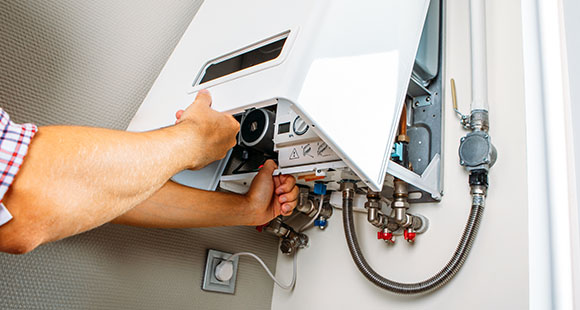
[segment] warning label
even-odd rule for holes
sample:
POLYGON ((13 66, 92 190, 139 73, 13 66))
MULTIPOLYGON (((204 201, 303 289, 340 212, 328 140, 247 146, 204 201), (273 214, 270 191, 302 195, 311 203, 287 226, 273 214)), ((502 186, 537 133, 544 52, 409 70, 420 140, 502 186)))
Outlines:
POLYGON ((290 160, 295 160, 299 159, 299 155, 296 149, 297 148, 293 148, 291 153, 289 157, 290 160))
POLYGON ((326 157, 335 155, 325 142, 318 142, 317 145, 317 156, 322 157, 326 157))
POLYGON ((312 158, 314 158, 315 157, 311 154, 312 148, 310 145, 311 144, 307 144, 302 146, 303 154, 304 157, 308 156, 312 158))
POLYGON ((279 156, 279 167, 287 167, 310 164, 321 162, 326 162, 340 159, 327 144, 320 140, 307 143, 278 148, 279 156))

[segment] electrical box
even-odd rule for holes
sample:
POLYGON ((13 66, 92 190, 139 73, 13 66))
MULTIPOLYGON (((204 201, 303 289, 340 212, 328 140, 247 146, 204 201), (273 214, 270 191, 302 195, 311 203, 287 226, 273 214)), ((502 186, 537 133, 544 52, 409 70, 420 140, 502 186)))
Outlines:
POLYGON ((437 75, 439 55, 423 54, 419 62, 415 61, 419 43, 429 49, 439 41, 439 29, 429 32, 423 30, 428 10, 439 10, 426 0, 402 1, 373 1, 357 2, 337 0, 275 2, 264 0, 239 1, 209 0, 204 2, 175 49, 128 128, 131 132, 149 130, 174 124, 174 112, 191 104, 199 90, 208 88, 213 98, 213 108, 236 116, 242 127, 237 145, 225 159, 200 171, 186 171, 176 176, 175 180, 186 185, 213 190, 221 183, 222 188, 238 188, 240 192, 253 178, 256 168, 268 158, 278 160, 280 173, 295 174, 301 184, 313 185, 312 181, 326 181, 330 189, 337 188, 336 182, 346 178, 360 180, 361 186, 377 191, 383 191, 391 176, 404 180, 430 200, 440 200, 442 189, 441 178, 440 137, 427 126, 409 127, 409 133, 418 136, 413 166, 420 169, 409 169, 390 160, 403 106, 408 105, 410 124, 426 115, 441 122, 440 106, 435 99, 439 94, 429 89, 429 84, 437 75), (430 109, 439 109, 437 115, 430 109))

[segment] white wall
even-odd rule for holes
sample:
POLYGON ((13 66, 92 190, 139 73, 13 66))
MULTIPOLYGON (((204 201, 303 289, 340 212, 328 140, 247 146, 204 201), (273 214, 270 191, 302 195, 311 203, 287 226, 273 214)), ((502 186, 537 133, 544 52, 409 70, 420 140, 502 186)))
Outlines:
MULTIPOLYGON (((444 287, 433 293, 420 297, 398 296, 375 287, 360 274, 352 261, 345 242, 340 211, 335 213, 326 231, 310 231, 311 247, 298 253, 298 283, 292 293, 274 288, 272 309, 347 309, 381 307, 413 309, 522 309, 528 307, 528 240, 525 126, 520 1, 488 0, 487 5, 487 21, 490 114, 491 136, 500 156, 491 172, 489 196, 480 231, 470 256, 462 269, 454 279, 444 287)), ((470 201, 467 174, 459 165, 457 151, 460 137, 464 135, 451 108, 450 90, 446 90, 444 165, 445 169, 445 196, 440 204, 413 205, 411 211, 426 215, 430 220, 429 232, 419 237, 414 247, 399 241, 393 248, 376 239, 376 232, 360 214, 356 225, 363 251, 372 266, 382 274, 394 280, 407 282, 423 280, 437 272, 444 266, 456 247, 468 216, 470 201)), ((446 47, 446 88, 452 76, 456 80, 461 110, 468 111, 470 97, 469 2, 464 0, 448 0, 447 4, 446 47)), ((276 274, 286 280, 290 277, 292 260, 279 254, 276 274)))
MULTIPOLYGON (((576 192, 578 221, 580 222, 580 201, 578 196, 580 193, 580 120, 580 88, 580 37, 578 33, 580 30, 580 1, 574 0, 563 0, 563 8, 565 24, 568 72, 569 78, 570 104, 573 133, 576 185, 576 192)), ((573 236, 572 240, 576 240, 576 248, 577 250, 579 237, 578 230, 575 230, 576 236, 573 236)), ((580 304, 580 292, 576 291, 575 301, 580 304)), ((576 276, 580 273, 578 263, 574 264, 576 268, 575 272, 576 276)), ((577 251, 574 252, 576 261, 579 259, 577 251)))
MULTIPOLYGON (((572 119, 576 168, 576 191, 580 194, 580 121, 580 106, 578 103, 580 100, 580 88, 577 86, 580 85, 580 37, 578 33, 580 30, 580 19, 577 17, 580 16, 580 1, 574 0, 564 0, 563 2, 565 23, 566 39, 568 70, 570 90, 572 119)), ((580 212, 578 213, 580 217, 580 212)))

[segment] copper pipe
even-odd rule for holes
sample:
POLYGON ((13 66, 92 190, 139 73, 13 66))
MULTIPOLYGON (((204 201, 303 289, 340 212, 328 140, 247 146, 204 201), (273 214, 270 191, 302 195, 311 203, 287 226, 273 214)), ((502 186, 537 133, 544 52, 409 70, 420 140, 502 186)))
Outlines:
POLYGON ((410 141, 409 137, 407 135, 407 110, 406 105, 407 104, 403 105, 403 109, 401 115, 399 127, 399 134, 397 137, 397 142, 402 142, 409 143, 410 141))
POLYGON ((407 113, 406 104, 404 104, 403 107, 400 120, 400 135, 406 135, 407 133, 407 123, 406 125, 407 117, 407 113))

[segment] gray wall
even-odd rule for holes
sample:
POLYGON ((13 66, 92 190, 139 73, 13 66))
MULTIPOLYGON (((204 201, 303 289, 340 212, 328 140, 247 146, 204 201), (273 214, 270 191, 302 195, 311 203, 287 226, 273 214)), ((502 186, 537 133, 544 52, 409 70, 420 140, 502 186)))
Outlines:
MULTIPOLYGON (((57 124, 73 124, 125 129, 180 37, 197 11, 201 1, 174 0, 80 1, 71 0, 47 1, 0 1, 0 104, 17 122, 34 122, 40 125, 57 124)), ((256 263, 241 257, 235 296, 204 292, 200 289, 206 251, 210 247, 232 252, 250 250, 263 257, 268 265, 275 267, 277 239, 246 227, 179 230, 143 229, 111 225, 106 225, 90 232, 42 247, 27 255, 19 256, 0 254, 0 308, 5 309, 183 309, 187 308, 204 309, 269 309, 272 295, 272 283, 256 263)))

